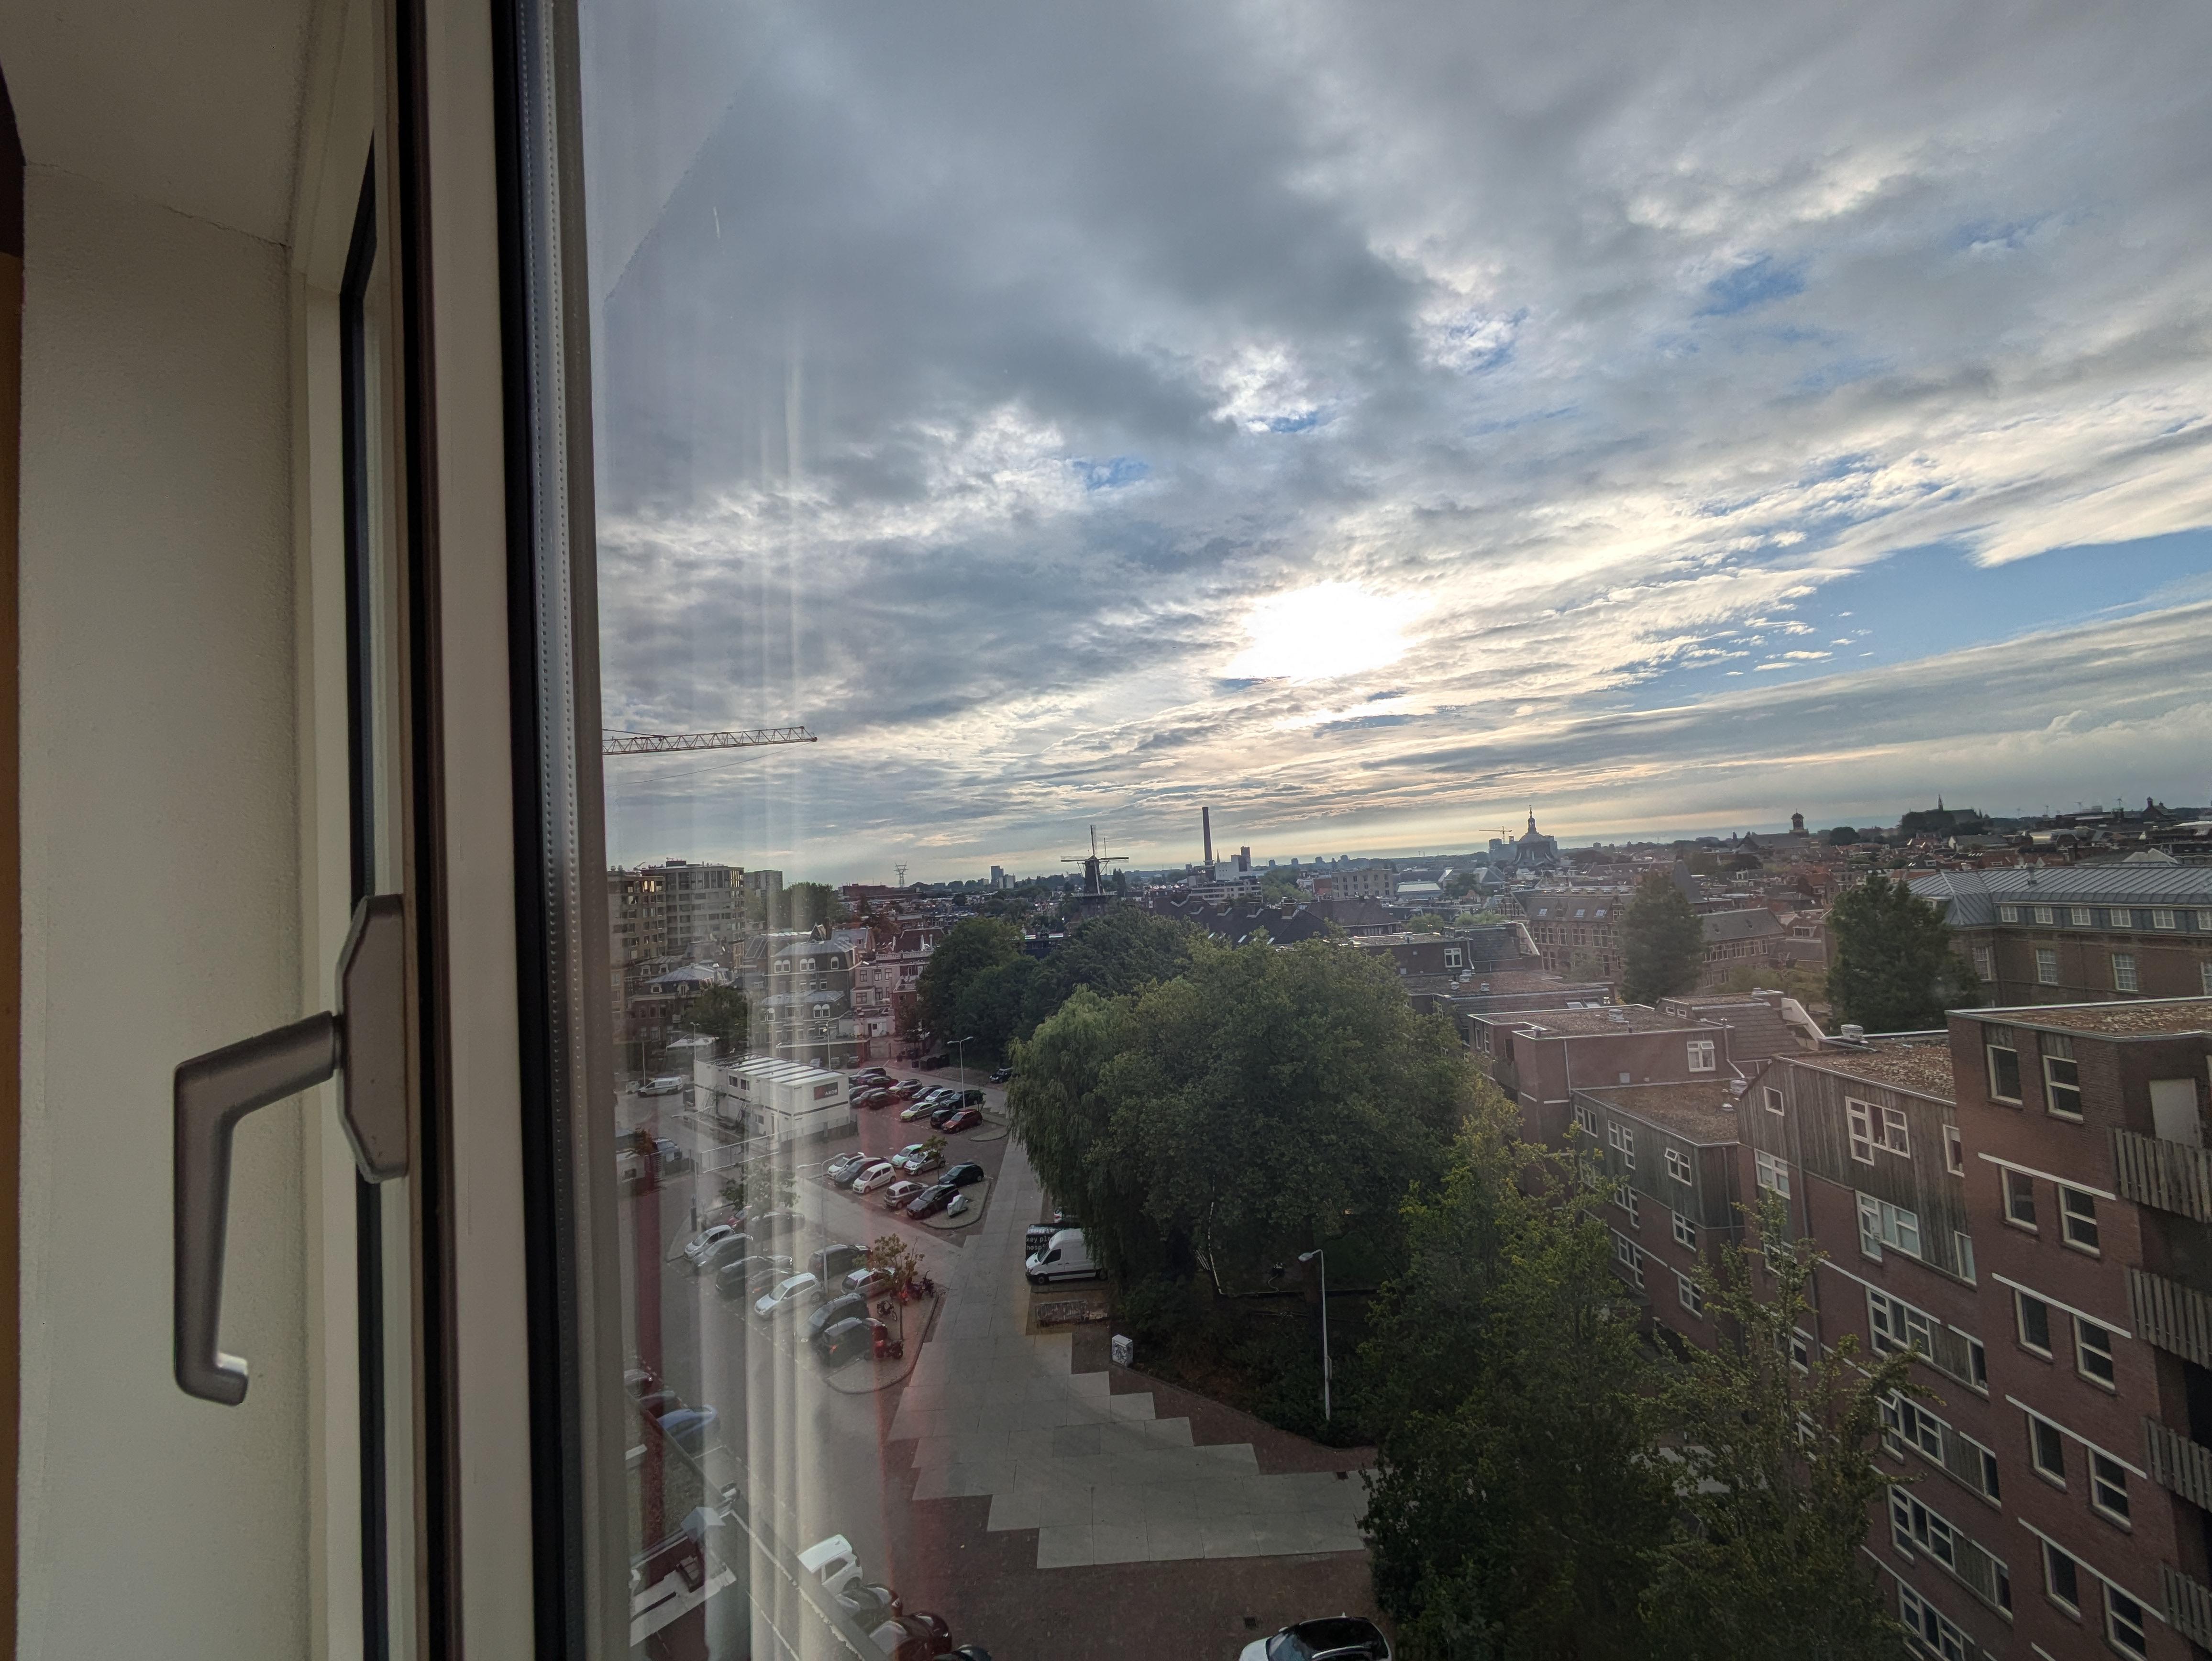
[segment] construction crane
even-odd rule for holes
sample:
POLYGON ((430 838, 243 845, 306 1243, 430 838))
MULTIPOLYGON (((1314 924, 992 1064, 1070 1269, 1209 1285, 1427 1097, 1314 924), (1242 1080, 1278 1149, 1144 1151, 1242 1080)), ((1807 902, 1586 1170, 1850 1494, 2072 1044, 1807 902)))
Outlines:
POLYGON ((730 749, 756 746, 817 742, 817 738, 802 725, 756 729, 692 733, 630 733, 607 729, 603 731, 603 755, 611 756, 730 749))

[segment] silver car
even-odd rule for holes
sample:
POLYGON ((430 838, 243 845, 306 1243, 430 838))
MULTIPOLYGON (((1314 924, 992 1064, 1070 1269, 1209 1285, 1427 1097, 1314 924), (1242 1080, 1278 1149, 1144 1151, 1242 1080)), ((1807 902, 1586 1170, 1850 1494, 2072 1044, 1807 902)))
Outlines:
POLYGON ((789 1276, 757 1299, 754 1306, 756 1315, 766 1320, 799 1305, 821 1283, 812 1273, 799 1273, 789 1276))

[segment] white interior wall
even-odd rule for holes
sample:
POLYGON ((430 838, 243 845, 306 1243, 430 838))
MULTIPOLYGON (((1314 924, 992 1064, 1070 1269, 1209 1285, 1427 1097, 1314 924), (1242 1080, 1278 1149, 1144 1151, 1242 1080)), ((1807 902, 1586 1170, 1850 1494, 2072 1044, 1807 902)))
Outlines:
POLYGON ((178 1061, 301 1013, 291 510, 289 271, 281 245, 37 161, 39 134, 29 119, 21 529, 24 943, 22 1656, 292 1656, 307 1652, 301 1112, 276 1108, 249 1117, 236 1139, 222 1342, 254 1364, 248 1400, 234 1410, 187 1399, 173 1382, 170 1347, 170 1072, 178 1061))

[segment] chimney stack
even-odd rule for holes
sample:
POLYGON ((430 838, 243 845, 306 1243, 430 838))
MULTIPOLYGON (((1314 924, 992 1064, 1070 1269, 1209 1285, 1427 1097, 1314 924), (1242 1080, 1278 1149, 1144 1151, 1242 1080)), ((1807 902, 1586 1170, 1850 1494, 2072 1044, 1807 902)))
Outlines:
POLYGON ((1210 871, 1213 866, 1214 861, 1211 836, 1210 807, 1202 806, 1202 830, 1204 846, 1204 865, 1210 871))

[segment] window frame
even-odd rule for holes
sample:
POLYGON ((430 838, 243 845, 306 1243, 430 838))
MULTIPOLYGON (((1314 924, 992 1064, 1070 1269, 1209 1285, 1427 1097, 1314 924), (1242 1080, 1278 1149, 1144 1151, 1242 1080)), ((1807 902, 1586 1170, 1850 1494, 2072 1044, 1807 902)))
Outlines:
POLYGON ((1763 1150, 1754 1149, 1755 1183, 1758 1187, 1785 1199, 1790 1197, 1787 1162, 1780 1156, 1763 1150))
POLYGON ((2103 1581, 2106 1638, 2108 1643, 2124 1654, 2144 1658, 2148 1653, 2147 1605, 2109 1581, 2103 1581), (2116 1603, 2124 1602, 2136 1611, 2132 1616, 2125 1617, 2127 1624, 2133 1628, 2131 1640, 2121 1640, 2116 1630, 2123 1618, 2116 1603))
POLYGON ((2045 1539, 2040 1542, 2043 1548, 2045 1589, 2046 1597, 2062 1609, 2078 1617, 2081 1613, 2080 1583, 2082 1566, 2077 1559, 2051 1541, 2045 1539), (2063 1564, 2069 1587, 2069 1592, 2062 1592, 2058 1587, 2057 1567, 2063 1564))
POLYGON ((2057 950, 2054 947, 2037 947, 2035 954, 2038 984, 2046 986, 2062 985, 2057 950))
POLYGON ((1698 1225, 1679 1211, 1671 1212, 1673 1237, 1677 1244, 1693 1252, 1698 1249, 1698 1225))
POLYGON ((2020 1092, 2021 1081, 2018 1048, 2015 1043, 1999 1043, 1992 1039, 1984 1039, 1986 1080, 1990 1099, 2017 1106, 2023 1099, 2020 1092), (2008 1095, 2003 1091, 1998 1058, 2001 1055, 2010 1057, 2011 1082, 2014 1093, 2008 1095))
POLYGON ((1686 1186, 1692 1182, 1692 1168, 1689 1158, 1675 1147, 1669 1145, 1662 1151, 1668 1177, 1686 1186))
POLYGON ((1713 1073, 1717 1069, 1717 1048, 1716 1041, 1710 1039, 1689 1040, 1686 1045, 1687 1071, 1693 1073, 1713 1073))
POLYGON ((2045 1360, 2055 1360, 2055 1336, 2051 1330, 2052 1305, 2033 1294, 2014 1288, 2015 1338, 2021 1348, 2045 1360), (2031 1308, 2040 1312, 2043 1342, 2039 1344, 2030 1336, 2029 1317, 2031 1308))
POLYGON ((1847 1097, 1844 1103, 1850 1157, 1856 1162, 1869 1165, 1875 1165, 1874 1104, 1847 1097))
POLYGON ((2075 1342, 2075 1370, 2078 1376, 2106 1391, 2117 1394, 2117 1348, 2112 1341, 2118 1336, 2112 1329, 2079 1316, 2071 1316, 2075 1342), (2099 1357, 2109 1372, 2099 1372, 2086 1364, 2089 1356, 2099 1357), (2093 1333, 2104 1340, 2101 1347, 2090 1342, 2093 1333))
POLYGON ((2084 1119, 2078 1060, 2069 1054, 2059 1053, 2046 1039, 2041 1061, 2047 1115, 2074 1123, 2081 1123, 2084 1119), (2072 1079, 2063 1080, 2055 1075, 2060 1068, 2072 1070, 2072 1079), (2071 1107, 2060 1107, 2059 1101, 2062 1096, 2071 1098, 2071 1107))
POLYGON ((1961 1128, 1953 1123, 1946 1123, 1943 1128, 1946 1173, 1963 1177, 1967 1173, 1961 1128))
POLYGON ((2002 1210, 2004 1221, 2009 1226, 2033 1233, 2040 1233, 2034 1189, 2034 1178, 2031 1174, 2010 1166, 1999 1166, 2002 1210))
POLYGON ((2069 1487, 2065 1453, 2065 1434, 2055 1423, 2031 1412, 2027 1414, 2029 1467, 2040 1479, 2062 1490, 2069 1487), (2046 1450, 2055 1457, 2056 1464, 2045 1463, 2046 1450))
POLYGON ((2058 1196, 2062 1244, 2070 1250, 2094 1256, 2101 1256, 2100 1226, 2096 1210, 2096 1196, 2087 1190, 2062 1183, 2056 1184, 2058 1196), (2086 1213, 2075 1209, 2076 1202, 2087 1206, 2086 1213))
POLYGON ((2114 1525, 2132 1532, 2131 1502, 2126 1468, 2097 1448, 2084 1446, 2087 1468, 2089 1503, 2093 1511, 2114 1525), (2118 1505, 2109 1503, 2106 1498, 2107 1490, 2117 1490, 2118 1505))
POLYGON ((2137 959, 2133 952, 2112 952, 2111 957, 2112 989, 2118 992, 2139 993, 2141 989, 2137 959))

